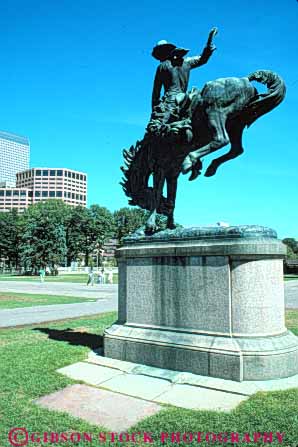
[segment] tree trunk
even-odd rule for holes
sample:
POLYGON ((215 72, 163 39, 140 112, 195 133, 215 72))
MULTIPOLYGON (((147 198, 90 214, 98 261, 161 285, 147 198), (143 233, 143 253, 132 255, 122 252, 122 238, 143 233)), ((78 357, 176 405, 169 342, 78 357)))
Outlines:
POLYGON ((89 265, 89 251, 86 250, 85 253, 85 266, 88 267, 89 265))

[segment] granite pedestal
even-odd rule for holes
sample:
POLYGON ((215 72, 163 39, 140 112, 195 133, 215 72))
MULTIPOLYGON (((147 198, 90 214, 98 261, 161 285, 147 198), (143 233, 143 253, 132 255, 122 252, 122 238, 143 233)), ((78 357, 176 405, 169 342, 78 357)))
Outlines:
POLYGON ((196 374, 240 381, 245 380, 263 380, 287 377, 298 374, 298 338, 285 328, 283 269, 284 245, 278 240, 273 230, 257 226, 241 226, 243 227, 182 229, 161 232, 149 237, 140 235, 132 236, 117 253, 119 264, 119 314, 117 323, 106 329, 104 336, 104 356, 167 369, 192 372, 196 374))

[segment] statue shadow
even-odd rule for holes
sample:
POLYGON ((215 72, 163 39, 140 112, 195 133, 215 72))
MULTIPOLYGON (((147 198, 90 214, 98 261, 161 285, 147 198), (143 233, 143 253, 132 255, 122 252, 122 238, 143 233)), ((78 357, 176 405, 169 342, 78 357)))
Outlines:
POLYGON ((42 327, 37 327, 32 330, 37 331, 47 334, 49 339, 54 339, 52 340, 67 342, 71 345, 80 346, 84 346, 96 351, 103 347, 103 336, 101 335, 82 332, 78 332, 74 331, 70 328, 65 329, 61 330, 42 327))

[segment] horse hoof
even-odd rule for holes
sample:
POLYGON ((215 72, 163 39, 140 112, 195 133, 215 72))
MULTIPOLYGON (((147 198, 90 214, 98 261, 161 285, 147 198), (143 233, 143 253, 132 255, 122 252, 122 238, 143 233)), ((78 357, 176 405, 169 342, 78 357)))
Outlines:
POLYGON ((217 168, 215 167, 209 166, 206 171, 204 175, 206 177, 210 177, 215 175, 217 170, 217 168))
POLYGON ((150 226, 151 227, 146 227, 145 230, 145 235, 149 236, 154 234, 156 231, 156 227, 150 226))
POLYGON ((169 224, 167 225, 167 229, 172 230, 176 229, 177 227, 174 223, 173 224, 169 224))
POLYGON ((192 172, 191 176, 189 177, 189 181, 192 181, 196 179, 201 173, 201 171, 197 169, 193 169, 192 172))

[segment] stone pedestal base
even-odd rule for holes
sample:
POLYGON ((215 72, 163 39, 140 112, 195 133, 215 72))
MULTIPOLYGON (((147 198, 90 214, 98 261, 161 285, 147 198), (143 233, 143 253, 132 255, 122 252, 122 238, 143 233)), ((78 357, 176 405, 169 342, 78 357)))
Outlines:
POLYGON ((104 348, 105 356, 167 369, 191 372, 197 374, 239 381, 246 380, 264 380, 291 376, 298 373, 298 339, 284 327, 283 257, 285 249, 272 230, 256 227, 227 227, 229 228, 179 230, 174 232, 165 232, 131 241, 118 251, 119 267, 119 321, 105 331, 104 348))

